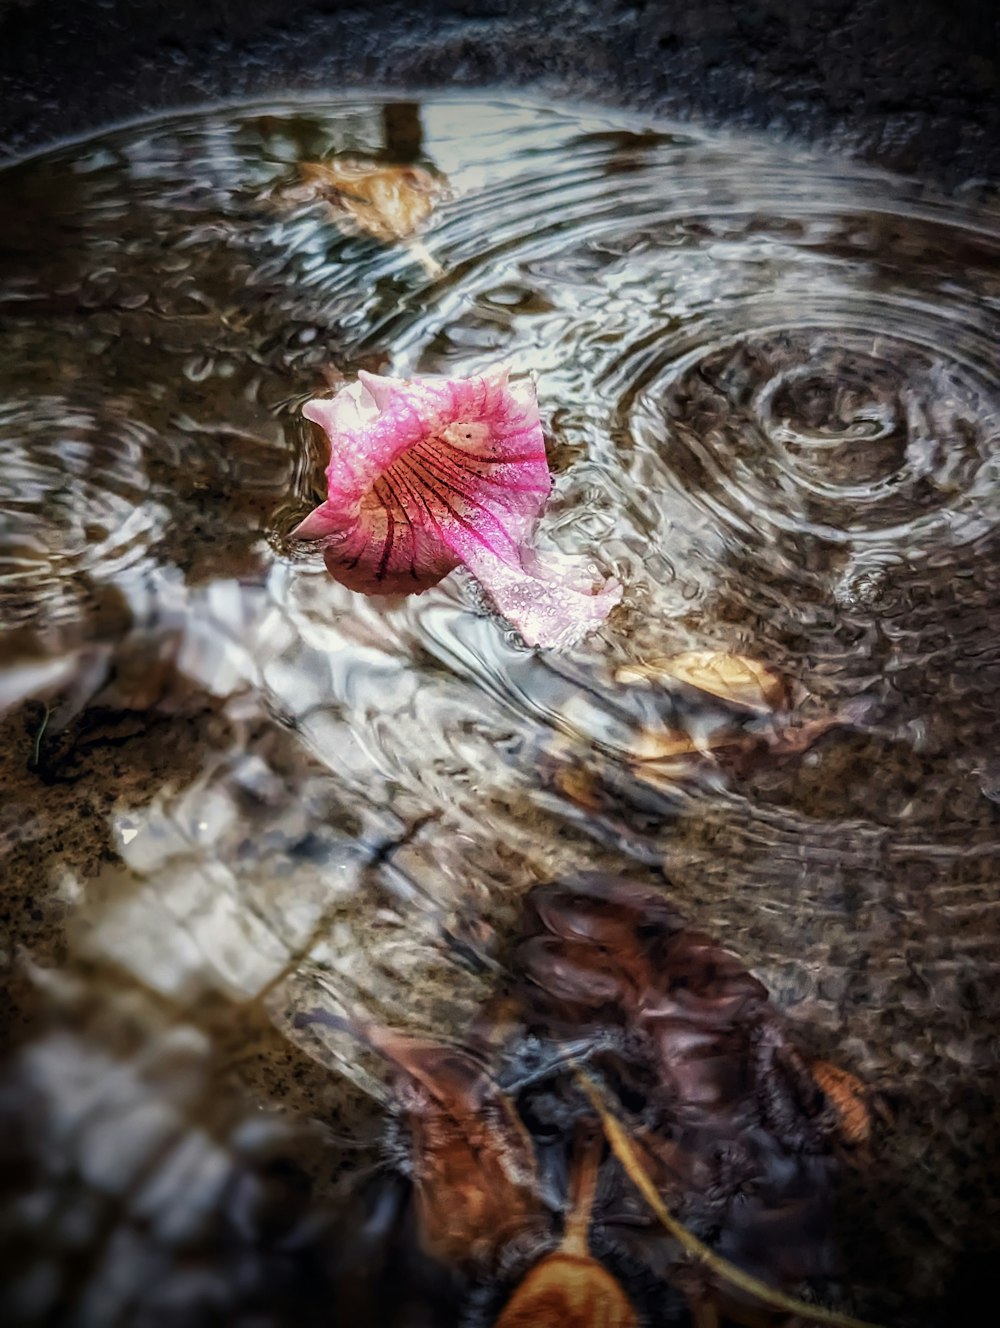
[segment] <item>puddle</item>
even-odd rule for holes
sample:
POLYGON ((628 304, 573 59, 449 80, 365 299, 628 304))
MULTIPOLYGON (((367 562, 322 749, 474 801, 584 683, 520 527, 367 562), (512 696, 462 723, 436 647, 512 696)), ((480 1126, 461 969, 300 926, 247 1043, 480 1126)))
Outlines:
MULTIPOLYGON (((846 1245, 863 1308, 889 1322, 933 1322, 940 1296, 993 1248, 999 1178, 992 1169, 996 1034, 1000 534, 1000 212, 990 199, 944 200, 912 182, 769 143, 524 104, 442 101, 250 107, 136 125, 5 168, 0 212, 0 565, 6 765, 2 854, 11 902, 5 948, 16 1006, 73 1008, 65 1062, 30 1032, 7 1094, 18 1113, 25 1075, 49 1106, 40 1155, 55 1145, 74 1057, 99 1081, 123 1044, 115 1014, 195 1042, 210 1072, 263 1105, 327 1123, 325 1179, 372 1155, 388 1095, 383 1064, 343 1031, 293 1025, 302 1009, 354 1012, 416 1035, 458 1036, 508 969, 510 936, 529 886, 594 869, 649 881, 748 964, 811 1048, 890 1095, 898 1118, 856 1187, 865 1217, 846 1245), (299 408, 359 370, 462 376, 502 363, 535 374, 555 488, 540 540, 620 580, 625 601, 600 632, 566 654, 528 652, 458 572, 414 599, 365 599, 336 584, 287 534, 323 494, 323 446, 299 408), (387 243, 302 186, 301 164, 348 158, 414 167, 440 186, 416 242, 387 243), (656 664, 689 651, 745 656, 786 678, 795 726, 818 725, 816 741, 780 746, 770 717, 736 712, 656 664)), ((92 1310, 103 1324, 134 1322, 135 1291, 92 1310)), ((41 1307, 52 1285, 33 1271, 22 1304, 41 1307)), ((66 1168, 94 1150, 62 1140, 66 1168)), ((201 1129, 195 1093, 185 1128, 201 1129)))

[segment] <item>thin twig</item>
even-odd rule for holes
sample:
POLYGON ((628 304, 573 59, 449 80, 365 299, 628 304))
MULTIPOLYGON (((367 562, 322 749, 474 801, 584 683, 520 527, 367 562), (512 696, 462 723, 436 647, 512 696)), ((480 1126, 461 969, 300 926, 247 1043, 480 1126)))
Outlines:
POLYGON ((48 703, 45 703, 43 717, 34 739, 32 758, 30 763, 32 768, 37 768, 40 762, 41 743, 47 727, 52 710, 48 703))
POLYGON ((774 1308, 800 1317, 811 1323, 830 1325, 834 1328, 879 1328, 879 1326, 836 1311, 812 1305, 783 1293, 751 1275, 742 1271, 706 1246, 675 1217, 669 1211, 645 1170, 623 1127, 607 1104, 602 1091, 592 1077, 578 1067, 574 1073, 599 1116, 612 1152, 663 1226, 686 1251, 730 1284, 774 1308))

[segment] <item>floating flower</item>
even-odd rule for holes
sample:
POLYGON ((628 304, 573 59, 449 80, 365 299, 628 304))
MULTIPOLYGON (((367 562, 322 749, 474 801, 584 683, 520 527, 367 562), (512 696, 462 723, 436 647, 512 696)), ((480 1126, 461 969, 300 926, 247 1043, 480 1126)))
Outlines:
POLYGON ((597 590, 592 577, 565 561, 543 565, 527 543, 552 486, 533 384, 525 381, 509 385, 505 368, 464 380, 398 379, 364 373, 332 399, 313 399, 302 408, 305 417, 321 426, 329 438, 328 498, 292 532, 297 538, 323 540, 326 565, 334 579, 365 594, 409 594, 426 590, 463 564, 530 646, 568 646, 601 624, 620 597, 620 588, 612 582, 597 590))

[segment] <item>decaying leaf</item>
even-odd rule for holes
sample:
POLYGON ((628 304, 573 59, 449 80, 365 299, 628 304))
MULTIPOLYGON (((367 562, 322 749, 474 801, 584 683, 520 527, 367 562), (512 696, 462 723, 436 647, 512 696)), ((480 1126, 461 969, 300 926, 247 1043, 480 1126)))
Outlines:
POLYGON ((578 1072, 581 1083, 600 1119, 615 1157, 663 1226, 685 1251, 717 1276, 722 1282, 773 1309, 797 1316, 805 1323, 830 1325, 834 1328, 877 1328, 877 1326, 841 1313, 810 1304, 788 1295, 749 1274, 715 1253, 671 1214, 651 1180, 640 1153, 593 1080, 578 1072))
MULTIPOLYGON (((548 1028, 565 1042, 631 1047, 617 1056, 611 1080, 637 1084, 643 1122, 630 1132, 632 1150, 642 1152, 646 1193, 651 1185, 661 1206, 669 1194, 675 1221, 707 1222, 716 1230, 720 1251, 756 1277, 755 1299, 768 1287, 791 1303, 790 1290, 806 1279, 828 1275, 836 1262, 832 1223, 833 1181, 838 1167, 834 1136, 841 1130, 823 1085, 793 1044, 766 990, 731 951, 686 923, 659 889, 598 874, 586 874, 532 889, 525 903, 523 938, 514 955, 528 1025, 548 1028)), ((729 1294, 717 1279, 704 1294, 729 1294)), ((816 1321, 845 1322, 843 1316, 815 1314, 816 1321)), ((774 1295, 763 1304, 781 1308, 774 1295)))
POLYGON ((810 1067, 812 1077, 832 1103, 837 1113, 840 1125, 840 1132, 844 1142, 852 1146, 862 1146, 870 1140, 872 1127, 872 1116, 869 1104, 869 1093, 863 1084, 851 1073, 826 1061, 814 1061, 810 1067))
POLYGON ((665 684, 676 681, 755 713, 766 713, 787 708, 789 701, 789 688, 786 680, 760 663, 743 656, 711 651, 690 651, 646 664, 632 664, 620 667, 615 674, 616 682, 665 684))
POLYGON ((557 789, 561 793, 577 806, 592 811, 601 811, 604 801, 600 795, 597 778, 593 771, 573 764, 569 760, 564 764, 553 764, 552 781, 557 789))
POLYGON ((496 1323, 495 1328, 636 1328, 638 1318, 620 1283, 590 1254, 588 1239, 599 1169, 601 1142, 592 1138, 577 1155, 563 1238, 557 1250, 537 1263, 518 1285, 496 1323))
POLYGON ((389 1328, 421 1322, 465 1323, 466 1296, 488 1310, 494 1328, 631 1328, 662 1321, 667 1302, 701 1328, 733 1323, 762 1328, 788 1322, 869 1328, 850 1316, 797 1298, 803 1284, 820 1296, 839 1272, 832 1204, 845 1141, 863 1142, 869 1127, 862 1086, 848 1073, 804 1057, 764 987, 734 954, 686 921, 660 886, 590 872, 529 890, 507 972, 460 1046, 416 1040, 359 1021, 340 1021, 391 1063, 397 1117, 406 1126, 405 1221, 396 1224, 401 1273, 379 1321, 389 1328), (429 1263, 461 1297, 454 1317, 413 1320, 407 1312, 429 1263), (424 1273, 405 1272, 407 1251, 419 1253, 424 1273))
POLYGON ((361 1021, 349 1025, 359 1038, 381 1054, 394 1068, 397 1098, 410 1135, 411 1165, 421 1242, 427 1254, 458 1267, 473 1261, 488 1263, 498 1245, 538 1223, 539 1211, 532 1143, 508 1098, 502 1094, 480 1060, 463 1048, 427 1042, 361 1021))
POLYGON ((308 199, 323 199, 342 218, 352 223, 356 229, 385 243, 392 243, 412 236, 447 193, 447 182, 422 167, 375 162, 358 157, 336 157, 324 162, 300 162, 301 194, 308 199))

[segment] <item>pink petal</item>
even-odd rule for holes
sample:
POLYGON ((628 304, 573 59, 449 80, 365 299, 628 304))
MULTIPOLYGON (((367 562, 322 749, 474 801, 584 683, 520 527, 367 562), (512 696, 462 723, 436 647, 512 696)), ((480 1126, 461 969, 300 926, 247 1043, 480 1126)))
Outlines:
POLYGON ((472 537, 449 532, 447 538, 452 548, 461 555, 462 562, 482 586, 498 610, 518 631, 528 645, 550 648, 565 648, 575 643, 603 624, 611 610, 621 599, 622 589, 611 580, 595 592, 593 579, 582 585, 578 568, 563 570, 538 564, 522 550, 519 557, 506 556, 472 537), (532 572, 525 566, 526 562, 534 565, 532 572))
POLYGON ((360 373, 358 381, 330 400, 309 401, 302 413, 325 430, 331 443, 327 499, 296 528, 296 537, 323 540, 326 564, 332 575, 350 588, 372 594, 410 593, 429 588, 461 562, 469 567, 498 607, 532 644, 561 645, 578 638, 602 622, 621 592, 611 586, 595 596, 578 574, 540 570, 525 544, 552 488, 533 384, 508 385, 506 369, 464 380, 403 380, 360 373))

